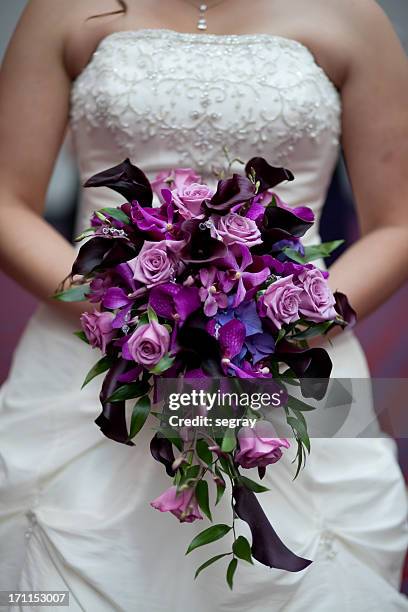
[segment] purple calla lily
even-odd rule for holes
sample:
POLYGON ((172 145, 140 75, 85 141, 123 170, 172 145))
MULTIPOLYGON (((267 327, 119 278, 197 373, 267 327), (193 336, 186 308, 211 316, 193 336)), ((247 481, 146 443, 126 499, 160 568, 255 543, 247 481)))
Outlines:
POLYGON ((155 460, 161 463, 165 466, 167 474, 171 477, 175 476, 175 471, 172 467, 175 459, 171 442, 166 438, 158 433, 156 433, 152 439, 150 443, 150 450, 152 455, 155 460))
POLYGON ((294 181, 294 174, 289 170, 282 167, 272 167, 263 157, 254 157, 248 161, 245 167, 246 176, 252 176, 252 170, 255 174, 255 179, 259 184, 258 193, 262 193, 276 186, 284 181, 294 181))
POLYGON ((142 241, 137 245, 125 241, 120 239, 104 237, 94 237, 81 246, 72 268, 71 276, 82 275, 86 276, 99 267, 109 268, 115 265, 128 260, 136 255, 140 244, 140 249, 142 245, 142 241))
POLYGON ((132 164, 128 158, 124 162, 109 169, 96 174, 86 181, 83 187, 107 187, 119 193, 128 201, 136 200, 143 206, 151 206, 153 199, 153 192, 149 181, 143 171, 132 164))
POLYGON ((244 521, 249 525, 252 535, 252 554, 255 559, 267 567, 282 569, 293 572, 301 571, 310 565, 311 561, 300 557, 296 555, 285 546, 269 522, 254 493, 238 483, 233 486, 234 509, 240 519, 244 521))
POLYGON ((185 246, 180 254, 181 258, 185 263, 198 264, 209 263, 224 256, 227 252, 227 248, 222 241, 211 236, 211 226, 207 226, 205 222, 196 219, 192 219, 184 222, 181 229, 185 235, 185 246))
POLYGON ((232 178, 219 181, 216 192, 210 200, 205 202, 205 206, 210 212, 224 215, 228 213, 234 205, 246 203, 255 196, 255 186, 247 178, 237 174, 234 174, 232 178))

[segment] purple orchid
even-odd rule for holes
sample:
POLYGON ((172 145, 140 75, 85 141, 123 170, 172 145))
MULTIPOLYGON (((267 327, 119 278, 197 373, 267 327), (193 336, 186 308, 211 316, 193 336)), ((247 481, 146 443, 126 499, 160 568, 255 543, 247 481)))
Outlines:
POLYGON ((194 312, 200 308, 201 304, 198 287, 186 287, 172 283, 165 283, 152 288, 149 297, 149 304, 153 309, 157 315, 167 319, 172 319, 182 323, 194 312))
POLYGON ((249 250, 245 245, 238 244, 229 250, 228 255, 222 259, 221 265, 228 270, 220 273, 220 287, 226 293, 230 293, 232 289, 236 289, 236 293, 233 305, 234 308, 243 302, 247 294, 248 290, 259 287, 264 283, 270 274, 270 270, 266 267, 260 270, 252 271, 248 270, 254 261, 249 250))
POLYGON ((202 268, 199 273, 200 282, 202 286, 199 291, 199 295, 204 304, 204 312, 206 316, 211 317, 216 314, 219 308, 222 309, 226 308, 228 304, 228 298, 223 292, 218 289, 219 272, 215 266, 211 266, 210 268, 202 268))
POLYGON ((132 220, 138 228, 140 230, 146 233, 151 237, 160 241, 163 237, 170 240, 174 240, 175 235, 180 229, 181 225, 180 221, 176 221, 176 216, 171 191, 163 188, 162 193, 164 201, 163 205, 159 208, 148 208, 140 206, 138 202, 132 202, 130 211, 132 220))

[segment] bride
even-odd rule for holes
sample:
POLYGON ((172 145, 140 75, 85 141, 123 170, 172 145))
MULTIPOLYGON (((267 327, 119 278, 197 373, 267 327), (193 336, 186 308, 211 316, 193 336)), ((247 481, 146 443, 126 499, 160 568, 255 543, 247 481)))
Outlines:
MULTIPOLYGON (((182 556, 187 545, 202 526, 177 524, 174 518, 159 514, 148 505, 168 484, 160 468, 149 456, 149 435, 141 435, 133 449, 106 439, 92 421, 99 414, 98 380, 80 392, 82 380, 96 357, 73 336, 83 304, 58 305, 49 297, 70 270, 76 250, 41 218, 46 189, 68 122, 71 127, 82 180, 129 157, 153 178, 159 170, 178 166, 195 168, 206 181, 224 164, 223 146, 244 161, 258 154, 293 171, 297 181, 276 191, 292 205, 309 204, 319 218, 338 153, 341 139, 359 213, 362 236, 331 268, 331 287, 346 292, 361 319, 388 298, 405 281, 408 257, 407 166, 408 78, 406 58, 386 17, 373 0, 216 0, 205 7, 192 0, 30 0, 7 52, 0 83, 0 254, 3 269, 42 301, 17 347, 10 376, 2 388, 0 407, 0 590, 69 590, 71 610, 167 612, 226 610, 264 612, 408 610, 408 604, 398 589, 407 540, 405 491, 392 440, 386 437, 314 439, 310 460, 295 483, 290 455, 270 469, 265 479, 270 491, 261 495, 263 508, 285 543, 298 554, 314 561, 304 572, 288 573, 256 564, 238 572, 233 593, 225 587, 224 571, 215 565, 193 581, 195 568, 207 557, 182 556)), ((332 357, 335 377, 369 377, 365 357, 353 332, 343 332, 324 344, 332 357)), ((110 191, 88 189, 82 195, 76 228, 80 232, 93 209, 122 202, 110 191)), ((369 401, 358 407, 369 420, 375 417, 369 401)), ((307 238, 312 244, 320 240, 316 232, 307 238)))

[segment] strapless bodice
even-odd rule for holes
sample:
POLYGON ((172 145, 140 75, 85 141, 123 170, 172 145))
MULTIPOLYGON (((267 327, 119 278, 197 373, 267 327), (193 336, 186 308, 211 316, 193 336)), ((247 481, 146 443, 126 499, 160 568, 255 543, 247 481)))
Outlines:
MULTIPOLYGON (((268 34, 230 35, 194 34, 158 29, 114 32, 103 39, 86 67, 73 84, 71 102, 71 123, 82 180, 129 157, 151 178, 160 170, 175 167, 194 167, 206 182, 215 183, 214 173, 227 167, 226 155, 246 161, 253 156, 264 156, 271 164, 284 165, 292 170, 296 178, 294 183, 280 186, 277 191, 290 205, 307 204, 319 216, 338 154, 341 112, 339 93, 306 46, 294 40, 268 34)), ((90 189, 83 193, 77 227, 82 229, 93 209, 121 201, 114 193, 103 189, 90 189)), ((232 171, 243 171, 239 162, 233 162, 232 171)), ((316 240, 316 236, 308 236, 308 240, 316 240)))

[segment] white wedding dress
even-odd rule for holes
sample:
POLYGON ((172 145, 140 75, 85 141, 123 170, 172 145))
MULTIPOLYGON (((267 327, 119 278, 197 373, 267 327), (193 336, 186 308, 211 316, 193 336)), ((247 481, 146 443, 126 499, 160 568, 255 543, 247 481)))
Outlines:
MULTIPOLYGON (((304 572, 292 573, 244 563, 238 569, 233 593, 226 587, 224 561, 218 562, 193 581, 195 569, 203 561, 231 545, 223 540, 183 556, 192 537, 210 524, 206 521, 180 525, 173 516, 157 512, 148 503, 169 486, 169 478, 149 453, 150 427, 144 429, 132 449, 105 438, 93 421, 100 412, 98 393, 101 377, 81 391, 83 377, 99 356, 71 334, 75 330, 48 307, 41 306, 29 323, 15 353, 11 374, 2 389, 0 408, 0 590, 70 590, 70 610, 145 612, 233 612, 360 612, 408 610, 407 600, 397 591, 407 541, 405 492, 393 441, 388 438, 312 439, 312 452, 305 469, 294 483, 293 452, 269 469, 264 481, 271 490, 258 497, 273 526, 291 550, 314 561, 304 572)), ((179 166, 196 168, 206 180, 215 181, 211 170, 225 167, 224 144, 231 155, 246 161, 256 154, 292 170, 297 180, 276 190, 290 205, 311 205, 318 220, 337 158, 341 119, 341 100, 335 87, 304 45, 294 40, 267 34, 226 36, 178 33, 167 30, 143 30, 108 34, 72 87, 71 122, 82 179, 119 163, 128 156, 152 178, 161 169, 179 166)), ((369 377, 366 361, 358 340, 348 331, 328 346, 336 377, 369 377)), ((91 210, 123 201, 109 189, 88 189, 82 194, 78 230, 87 226, 91 210)), ((370 401, 358 407, 367 422, 375 418, 370 401)), ((216 519, 230 523, 231 509, 226 502, 216 519)), ((307 237, 309 243, 318 242, 317 224, 307 237)), ((233 169, 243 171, 237 162, 233 169)))

